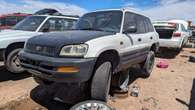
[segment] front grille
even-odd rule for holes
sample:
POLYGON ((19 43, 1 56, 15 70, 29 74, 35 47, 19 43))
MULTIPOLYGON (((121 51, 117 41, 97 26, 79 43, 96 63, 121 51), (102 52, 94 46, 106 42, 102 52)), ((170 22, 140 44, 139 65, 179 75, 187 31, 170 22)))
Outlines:
POLYGON ((35 44, 33 44, 27 43, 25 49, 26 52, 33 53, 37 54, 50 56, 54 56, 56 52, 54 51, 56 50, 55 47, 46 46, 35 44))

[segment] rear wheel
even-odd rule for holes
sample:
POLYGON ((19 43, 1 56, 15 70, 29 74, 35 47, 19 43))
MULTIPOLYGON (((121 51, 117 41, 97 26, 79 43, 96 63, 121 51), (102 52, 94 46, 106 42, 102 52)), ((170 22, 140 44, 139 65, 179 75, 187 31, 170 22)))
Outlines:
POLYGON ((91 98, 96 100, 107 101, 109 95, 110 89, 111 80, 112 70, 112 66, 111 62, 107 61, 105 62, 99 62, 96 67, 97 67, 94 72, 94 74, 91 84, 91 98))
POLYGON ((8 71, 12 72, 13 73, 20 73, 24 72, 24 69, 21 67, 19 57, 18 59, 18 54, 21 50, 21 48, 16 48, 18 49, 13 49, 12 51, 8 53, 7 58, 5 61, 5 65, 8 71))
POLYGON ((150 76, 154 66, 155 59, 155 55, 153 51, 150 51, 148 54, 147 58, 146 58, 145 62, 142 63, 141 66, 142 71, 141 76, 146 78, 150 76))

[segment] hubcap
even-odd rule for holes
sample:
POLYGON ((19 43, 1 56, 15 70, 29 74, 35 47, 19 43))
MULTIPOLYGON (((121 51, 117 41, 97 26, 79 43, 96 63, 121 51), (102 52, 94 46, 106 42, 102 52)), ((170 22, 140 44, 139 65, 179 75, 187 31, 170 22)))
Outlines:
POLYGON ((12 58, 10 66, 12 66, 14 70, 14 72, 19 72, 23 71, 23 69, 20 64, 20 59, 19 61, 18 55, 14 55, 16 56, 12 56, 14 57, 12 58))
POLYGON ((18 55, 16 56, 14 56, 13 61, 12 61, 14 65, 15 63, 15 66, 20 67, 22 67, 20 65, 20 61, 18 57, 18 55))

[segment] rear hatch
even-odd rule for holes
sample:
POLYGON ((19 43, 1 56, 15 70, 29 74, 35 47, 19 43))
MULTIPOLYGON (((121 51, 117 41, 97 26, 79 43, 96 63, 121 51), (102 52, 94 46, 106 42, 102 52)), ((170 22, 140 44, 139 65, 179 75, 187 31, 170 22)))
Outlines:
POLYGON ((178 24, 174 23, 162 22, 158 23, 154 23, 154 27, 155 27, 157 33, 159 34, 159 38, 162 39, 171 39, 173 37, 174 31, 175 33, 178 29, 178 24))

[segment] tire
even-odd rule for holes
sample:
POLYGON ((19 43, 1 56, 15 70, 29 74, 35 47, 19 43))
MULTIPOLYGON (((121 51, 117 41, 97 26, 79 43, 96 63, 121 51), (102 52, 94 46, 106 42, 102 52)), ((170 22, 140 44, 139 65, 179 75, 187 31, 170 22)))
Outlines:
POLYGON ((122 71, 118 73, 112 77, 112 87, 116 88, 115 92, 120 93, 127 93, 128 92, 129 80, 130 75, 129 74, 129 70, 125 70, 127 71, 122 71))
POLYGON ((144 63, 141 64, 141 69, 142 73, 141 71, 141 77, 148 78, 150 76, 154 66, 155 59, 155 55, 153 51, 150 51, 148 54, 148 55, 144 63))
POLYGON ((25 70, 21 67, 20 62, 18 58, 18 54, 21 50, 21 48, 16 48, 18 49, 15 49, 8 53, 7 58, 5 61, 5 65, 8 71, 10 71, 12 73, 23 73, 24 71, 25 70))
POLYGON ((34 76, 33 77, 36 83, 38 83, 40 85, 50 85, 54 82, 51 81, 48 81, 38 77, 34 76))
POLYGON ((94 101, 95 100, 107 101, 109 95, 111 82, 112 69, 112 65, 111 62, 107 61, 108 62, 98 63, 96 67, 97 67, 94 72, 94 75, 92 79, 91 86, 91 97, 94 101))
POLYGON ((182 46, 178 48, 177 47, 176 52, 180 53, 178 52, 181 52, 185 44, 184 45, 184 40, 181 45, 182 46))

